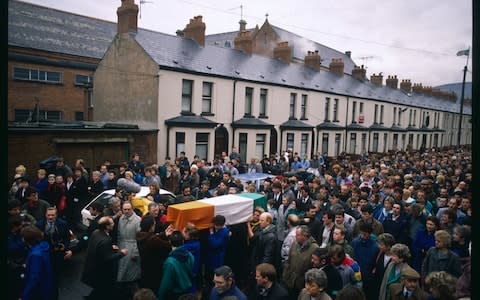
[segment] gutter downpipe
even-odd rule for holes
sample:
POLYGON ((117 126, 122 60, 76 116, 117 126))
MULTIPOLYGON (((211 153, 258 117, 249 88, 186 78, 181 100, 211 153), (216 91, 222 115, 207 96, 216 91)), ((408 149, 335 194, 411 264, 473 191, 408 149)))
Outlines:
POLYGON ((315 128, 311 128, 312 136, 311 140, 312 144, 310 152, 310 157, 313 158, 315 146, 315 128))
POLYGON ((344 142, 344 152, 347 153, 346 151, 347 149, 347 126, 348 122, 349 106, 349 98, 347 95, 347 105, 346 107, 347 111, 345 120, 345 124, 344 135, 345 133, 344 142))
MULTIPOLYGON (((171 129, 170 125, 167 124, 167 128, 166 147, 166 156, 170 157, 169 149, 170 141, 170 129, 171 129)), ((161 70, 159 70, 156 76, 158 79, 157 85, 159 88, 158 92, 160 92, 160 82, 161 70)), ((159 125, 158 123, 157 125, 159 125)))
POLYGON ((169 144, 170 132, 170 127, 171 126, 167 125, 167 134, 166 149, 166 154, 167 154, 166 156, 170 157, 169 150, 169 146, 170 142, 169 144))
MULTIPOLYGON (((237 79, 235 79, 233 83, 233 87, 232 102, 232 119, 231 123, 232 131, 232 147, 228 148, 231 149, 235 144, 235 128, 233 125, 233 124, 235 120, 235 113, 236 87, 237 79)), ((238 147, 237 145, 236 147, 238 147)), ((238 149, 239 151, 239 148, 238 149)))

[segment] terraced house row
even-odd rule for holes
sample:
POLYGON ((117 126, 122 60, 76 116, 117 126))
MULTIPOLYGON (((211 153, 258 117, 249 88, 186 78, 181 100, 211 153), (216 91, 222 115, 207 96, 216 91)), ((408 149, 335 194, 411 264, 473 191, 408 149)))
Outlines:
MULTIPOLYGON (((388 75, 374 74, 367 78, 366 69, 355 64, 349 51, 343 53, 274 26, 266 20, 261 27, 247 29, 242 19, 238 31, 209 35, 205 35, 206 24, 201 16, 196 16, 174 35, 137 28, 138 7, 133 0, 124 0, 117 10, 118 22, 114 23, 17 1, 9 1, 9 48, 9 129, 11 133, 28 132, 41 125, 38 118, 57 121, 56 127, 65 129, 65 121, 76 121, 76 126, 70 125, 70 139, 54 134, 47 139, 56 150, 69 148, 65 144, 85 145, 92 143, 115 147, 126 153, 134 150, 151 162, 162 161, 165 156, 176 156, 181 151, 210 160, 217 154, 237 146, 244 160, 290 149, 302 154, 325 153, 331 156, 344 152, 357 154, 410 148, 415 149, 456 145, 460 114, 459 95, 388 75), (81 131, 95 134, 87 138, 79 136, 81 131), (34 111, 35 100, 41 103, 34 111)), ((461 134, 461 145, 471 144, 471 105, 465 105, 461 134)))

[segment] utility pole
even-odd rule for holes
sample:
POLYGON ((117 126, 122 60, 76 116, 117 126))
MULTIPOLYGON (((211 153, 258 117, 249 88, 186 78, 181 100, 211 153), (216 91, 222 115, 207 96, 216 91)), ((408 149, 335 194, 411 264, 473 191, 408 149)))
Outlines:
POLYGON ((467 61, 463 71, 463 78, 461 95, 460 106, 460 113, 458 129, 457 138, 457 147, 460 147, 461 143, 461 130, 462 126, 464 99, 464 95, 466 76, 469 56, 470 51, 470 47, 468 50, 467 61))

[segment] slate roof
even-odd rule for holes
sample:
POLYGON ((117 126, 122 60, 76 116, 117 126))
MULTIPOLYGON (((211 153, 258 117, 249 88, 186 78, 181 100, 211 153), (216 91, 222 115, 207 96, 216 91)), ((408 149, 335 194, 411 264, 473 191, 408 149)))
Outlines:
POLYGON ((311 125, 299 120, 293 119, 289 119, 289 120, 281 124, 280 127, 282 129, 301 130, 309 130, 313 128, 314 126, 311 125))
MULTIPOLYGON (((416 94, 407 94, 398 89, 393 89, 386 86, 377 86, 367 81, 360 81, 348 75, 340 77, 330 72, 322 71, 318 72, 299 64, 287 64, 275 59, 258 55, 247 55, 239 50, 207 45, 201 47, 193 40, 144 29, 140 29, 132 36, 160 68, 226 78, 236 79, 330 93, 341 95, 375 100, 411 106, 454 112, 459 112, 460 107, 447 100, 416 94)), ((22 2, 11 0, 9 4, 8 35, 8 45, 101 59, 116 34, 116 23, 101 20, 22 2)), ((464 114, 471 114, 471 106, 464 106, 464 114)))
POLYGON ((53 52, 74 55, 85 57, 101 59, 115 36, 117 31, 117 24, 103 20, 82 16, 67 12, 23 2, 15 1, 8 1, 8 45, 53 52))
POLYGON ((341 126, 331 122, 323 122, 316 126, 318 130, 319 129, 325 129, 338 130, 342 130, 346 127, 342 126, 341 126))
MULTIPOLYGON (((326 68, 328 68, 332 58, 342 58, 345 65, 344 68, 345 73, 350 74, 355 65, 354 61, 344 53, 336 50, 329 47, 293 33, 279 27, 270 24, 279 37, 279 41, 288 41, 293 51, 292 55, 294 59, 303 61, 308 51, 313 51, 318 50, 321 57, 321 65, 326 68)), ((205 43, 211 45, 229 48, 233 48, 235 38, 239 31, 233 31, 229 32, 207 35, 205 38, 205 43)), ((252 28, 247 30, 252 32, 256 29, 252 28)))
POLYGON ((358 131, 363 131, 361 130, 365 131, 369 129, 368 128, 364 126, 357 123, 352 123, 346 126, 347 131, 348 130, 355 131, 353 130, 358 131))
POLYGON ((185 116, 181 115, 183 116, 179 116, 165 120, 165 124, 172 126, 183 127, 191 127, 212 128, 216 127, 217 123, 210 120, 201 116, 191 115, 193 116, 185 116))
POLYGON ((350 74, 353 69, 355 65, 354 61, 344 53, 329 47, 293 33, 276 26, 271 25, 275 31, 280 37, 280 41, 288 41, 290 46, 293 46, 293 57, 303 61, 306 54, 310 51, 318 50, 321 57, 321 65, 328 68, 332 58, 342 58, 344 65, 344 69, 345 73, 350 74))
POLYGON ((232 125, 233 128, 255 128, 257 129, 261 128, 266 129, 270 129, 274 127, 274 126, 260 119, 248 117, 244 117, 240 119, 233 122, 232 125))
POLYGON ((370 126, 369 127, 370 130, 383 131, 390 131, 390 129, 384 126, 377 123, 375 123, 370 126))
POLYGON ((392 125, 390 128, 390 130, 395 131, 408 131, 404 128, 400 127, 396 125, 392 125))

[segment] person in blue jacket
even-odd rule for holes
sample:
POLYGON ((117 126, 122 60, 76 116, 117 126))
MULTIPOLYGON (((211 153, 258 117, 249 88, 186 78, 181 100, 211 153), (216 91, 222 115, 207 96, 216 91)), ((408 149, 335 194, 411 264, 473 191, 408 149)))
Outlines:
POLYGON ((220 266, 224 265, 224 260, 226 251, 230 237, 230 232, 229 228, 225 226, 226 220, 223 215, 217 215, 213 217, 212 224, 209 230, 209 234, 207 240, 206 248, 205 267, 205 275, 204 279, 207 287, 206 292, 212 287, 211 279, 212 280, 214 270, 220 266))
POLYGON ((380 250, 376 240, 376 236, 372 235, 372 225, 368 223, 362 223, 360 226, 360 235, 354 239, 351 243, 351 245, 354 251, 355 258, 358 263, 360 267, 361 275, 363 283, 363 289, 368 299, 374 299, 371 297, 369 297, 369 293, 373 291, 374 282, 373 269, 375 266, 376 258, 380 250))
POLYGON ((26 259, 25 285, 21 294, 20 299, 25 300, 31 299, 48 300, 55 299, 56 293, 56 288, 54 282, 54 277, 50 253, 50 245, 44 240, 44 236, 41 230, 34 226, 28 226, 23 228, 21 233, 24 241, 30 249, 26 259))

